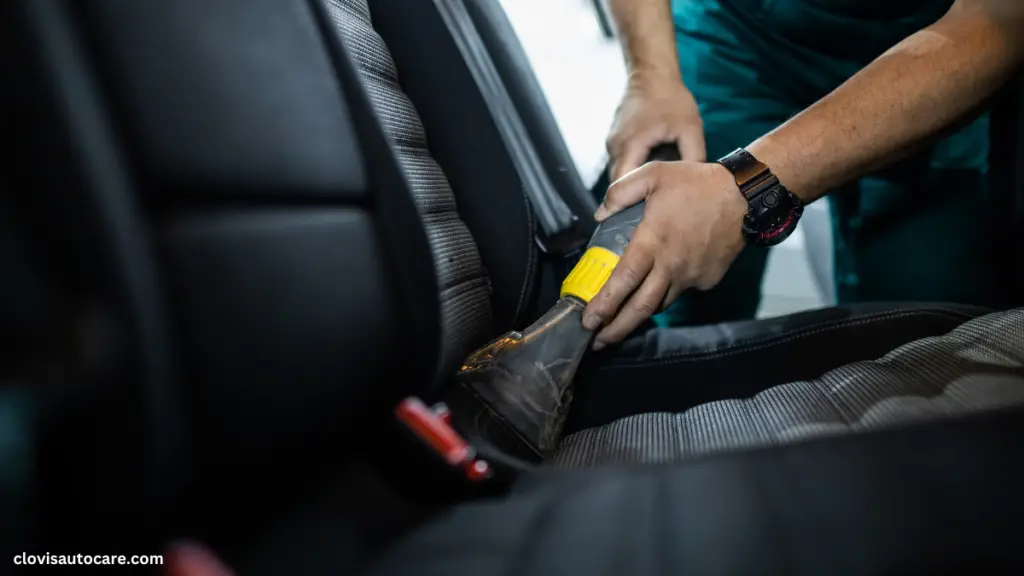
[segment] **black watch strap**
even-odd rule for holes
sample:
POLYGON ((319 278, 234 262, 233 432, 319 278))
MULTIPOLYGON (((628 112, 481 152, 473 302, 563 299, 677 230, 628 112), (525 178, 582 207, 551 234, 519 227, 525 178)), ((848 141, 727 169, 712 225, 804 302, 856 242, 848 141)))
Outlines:
POLYGON ((741 148, 720 159, 719 163, 726 167, 733 175, 742 194, 749 200, 762 188, 780 184, 778 180, 771 172, 768 166, 757 160, 752 154, 741 148))
POLYGON ((740 191, 748 201, 748 212, 743 221, 743 234, 747 241, 753 244, 764 246, 770 246, 780 243, 792 233, 803 211, 803 205, 800 199, 783 186, 769 168, 744 149, 738 149, 718 161, 733 174, 740 191))

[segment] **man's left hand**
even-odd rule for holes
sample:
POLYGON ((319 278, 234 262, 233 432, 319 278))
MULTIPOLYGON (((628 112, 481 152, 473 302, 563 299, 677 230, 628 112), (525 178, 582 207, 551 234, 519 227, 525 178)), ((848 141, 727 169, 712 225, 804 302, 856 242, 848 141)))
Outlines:
POLYGON ((687 288, 707 290, 715 286, 744 246, 741 230, 742 220, 747 211, 747 203, 739 191, 733 175, 721 165, 681 161, 649 163, 631 172, 612 184, 595 217, 600 221, 619 211, 647 199, 644 215, 632 239, 605 285, 588 305, 583 318, 584 327, 593 330, 605 325, 597 335, 593 348, 598 349, 623 339, 652 315, 666 308, 687 288))

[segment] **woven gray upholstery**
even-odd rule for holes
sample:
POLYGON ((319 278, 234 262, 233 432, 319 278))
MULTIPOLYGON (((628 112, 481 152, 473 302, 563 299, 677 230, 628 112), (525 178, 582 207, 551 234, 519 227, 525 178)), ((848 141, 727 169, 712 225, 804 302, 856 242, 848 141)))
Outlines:
POLYGON ((411 189, 432 249, 441 297, 443 351, 439 369, 450 374, 472 349, 492 336, 492 316, 489 282, 474 240, 457 211, 454 195, 444 174, 429 152, 425 132, 415 108, 400 87, 396 68, 387 46, 373 28, 366 0, 325 0, 327 10, 340 33, 346 50, 354 61, 378 119, 389 139, 411 189))
POLYGON ((564 469, 615 463, 644 463, 674 461, 705 454, 748 447, 784 443, 819 436, 880 428, 940 417, 1024 404, 1024 309, 993 313, 967 322, 946 335, 908 343, 878 360, 850 364, 831 371, 817 379, 775 386, 751 398, 723 400, 700 405, 681 413, 650 413, 631 416, 597 428, 581 431, 565 438, 550 464, 564 469))

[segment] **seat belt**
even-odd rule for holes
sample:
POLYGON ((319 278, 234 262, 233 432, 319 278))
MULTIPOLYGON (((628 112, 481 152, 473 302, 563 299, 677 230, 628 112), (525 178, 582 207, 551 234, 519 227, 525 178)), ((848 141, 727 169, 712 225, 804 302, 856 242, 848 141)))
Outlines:
POLYGON ((468 67, 524 185, 524 191, 539 226, 537 242, 543 252, 556 255, 565 255, 581 248, 590 239, 578 229, 579 217, 574 214, 558 193, 550 180, 497 70, 462 0, 434 0, 434 4, 468 67))

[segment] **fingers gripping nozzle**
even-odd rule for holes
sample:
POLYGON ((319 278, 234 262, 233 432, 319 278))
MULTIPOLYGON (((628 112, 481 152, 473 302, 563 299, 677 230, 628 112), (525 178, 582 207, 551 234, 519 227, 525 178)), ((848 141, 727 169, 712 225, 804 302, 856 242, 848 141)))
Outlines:
MULTIPOLYGON (((610 216, 599 224, 583 255, 563 282, 560 296, 573 296, 587 303, 597 294, 607 281, 633 236, 643 216, 646 205, 643 201, 610 216)), ((657 147, 651 152, 648 161, 676 161, 681 159, 675 144, 665 144, 657 147)))
MULTIPOLYGON (((642 202, 614 214, 599 224, 583 255, 562 283, 560 300, 542 317, 522 332, 509 332, 468 356, 457 376, 458 383, 484 404, 486 411, 521 440, 537 458, 547 457, 556 448, 572 396, 572 380, 593 336, 582 324, 582 313, 587 303, 596 296, 607 281, 629 243, 643 216, 646 203, 642 202)), ((659 147, 652 156, 662 156, 679 158, 674 147, 659 147)))

